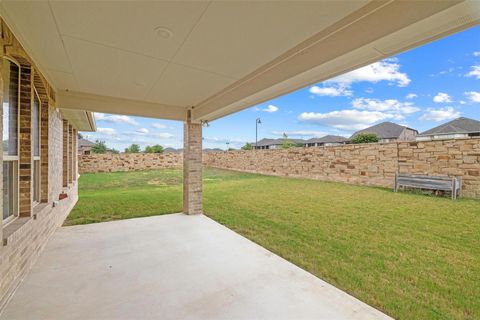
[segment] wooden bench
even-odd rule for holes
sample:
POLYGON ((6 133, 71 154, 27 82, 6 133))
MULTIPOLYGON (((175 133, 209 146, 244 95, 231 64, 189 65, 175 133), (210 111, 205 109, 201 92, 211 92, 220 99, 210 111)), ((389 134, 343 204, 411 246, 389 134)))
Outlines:
POLYGON ((410 174, 396 174, 395 181, 394 192, 397 192, 400 187, 403 187, 423 189, 439 191, 447 191, 451 192, 452 199, 456 199, 461 193, 461 177, 437 176, 416 175, 410 174))

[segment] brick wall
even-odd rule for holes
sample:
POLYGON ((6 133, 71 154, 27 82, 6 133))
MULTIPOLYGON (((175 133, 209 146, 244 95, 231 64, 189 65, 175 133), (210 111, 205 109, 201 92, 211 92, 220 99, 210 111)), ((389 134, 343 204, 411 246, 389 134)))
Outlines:
POLYGON ((203 165, 219 168, 271 175, 297 177, 387 187, 393 187, 395 172, 435 175, 457 175, 463 177, 463 196, 480 198, 480 139, 471 139, 437 141, 425 142, 410 142, 358 145, 346 145, 342 146, 269 150, 239 151, 208 153, 203 155, 203 165))
POLYGON ((24 217, 31 216, 32 190, 31 178, 32 168, 32 147, 31 143, 32 139, 31 128, 31 106, 33 89, 32 88, 32 77, 30 65, 22 65, 20 71, 20 93, 19 114, 20 118, 19 133, 19 190, 20 197, 19 206, 19 215, 24 217))
MULTIPOLYGON (((20 81, 19 114, 19 175, 18 179, 19 189, 19 210, 17 218, 6 221, 0 218, 0 235, 2 240, 0 244, 0 312, 12 293, 34 263, 56 228, 60 226, 76 202, 78 192, 76 182, 63 187, 63 119, 61 113, 55 109, 55 96, 51 88, 5 24, 0 19, 0 46, 2 53, 21 65, 20 81), (38 94, 40 101, 41 134, 40 138, 41 158, 40 156, 41 177, 40 181, 41 203, 33 205, 32 200, 32 138, 31 125, 32 97, 34 86, 38 94), (68 198, 57 202, 60 192, 67 192, 68 198)), ((0 135, 3 131, 3 122, 0 122, 0 135)), ((0 79, 0 90, 4 85, 0 79)), ((4 161, 0 147, 0 158, 4 161)), ((0 99, 4 91, 0 91, 0 99)), ((2 75, 4 70, 0 67, 2 75)), ((71 142, 75 145, 75 139, 71 142)))
POLYGON ((147 154, 142 153, 130 154, 120 154, 101 154, 79 155, 78 158, 79 173, 107 172, 126 171, 134 171, 151 169, 180 168, 182 167, 183 155, 179 153, 147 154))

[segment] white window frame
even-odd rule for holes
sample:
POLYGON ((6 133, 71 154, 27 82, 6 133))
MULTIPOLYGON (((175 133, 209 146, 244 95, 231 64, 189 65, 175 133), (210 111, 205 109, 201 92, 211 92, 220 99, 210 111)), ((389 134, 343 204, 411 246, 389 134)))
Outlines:
MULTIPOLYGON (((17 155, 13 156, 3 154, 2 163, 2 171, 3 169, 3 162, 12 162, 14 166, 13 175, 13 206, 13 214, 3 220, 3 206, 2 211, 3 227, 4 227, 18 218, 19 214, 19 177, 19 152, 20 148, 19 144, 20 136, 20 90, 21 68, 20 64, 14 59, 5 55, 3 58, 14 64, 18 67, 18 75, 17 114, 17 155)), ((2 111, 3 109, 3 100, 2 102, 2 111)), ((1 60, 2 65, 4 60, 1 60)), ((3 123, 3 117, 2 120, 3 123)))
POLYGON ((32 132, 31 137, 32 137, 31 144, 32 148, 31 171, 31 183, 32 205, 34 207, 39 204, 40 204, 41 200, 41 109, 42 107, 40 98, 37 91, 35 87, 33 87, 34 91, 34 95, 32 95, 31 108, 31 128, 32 132), (35 97, 38 101, 38 138, 39 140, 38 145, 39 151, 38 156, 35 156, 33 146, 34 148, 33 132, 34 128, 33 127, 34 122, 33 119, 33 108, 35 97), (38 170, 35 171, 35 162, 38 162, 38 170), (34 178, 34 174, 37 174, 36 179, 34 178))

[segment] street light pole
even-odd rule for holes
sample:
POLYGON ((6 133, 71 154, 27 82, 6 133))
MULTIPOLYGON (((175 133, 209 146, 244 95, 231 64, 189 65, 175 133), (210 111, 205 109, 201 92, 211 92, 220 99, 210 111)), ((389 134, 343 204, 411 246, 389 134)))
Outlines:
POLYGON ((260 118, 257 118, 256 121, 256 133, 255 148, 256 150, 258 147, 258 125, 262 123, 260 118))

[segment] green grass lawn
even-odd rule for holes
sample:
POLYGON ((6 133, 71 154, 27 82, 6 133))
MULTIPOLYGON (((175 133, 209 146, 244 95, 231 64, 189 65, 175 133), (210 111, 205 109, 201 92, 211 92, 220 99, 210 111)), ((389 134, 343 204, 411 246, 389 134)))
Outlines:
MULTIPOLYGON (((480 201, 469 199, 454 200, 407 193, 395 193, 387 189, 308 180, 273 177, 211 169, 206 169, 204 175, 204 210, 208 216, 365 302, 398 319, 480 319, 480 201)), ((80 181, 80 200, 64 224, 69 225, 178 212, 182 211, 182 170, 158 170, 152 171, 121 173, 82 174, 80 181)))

